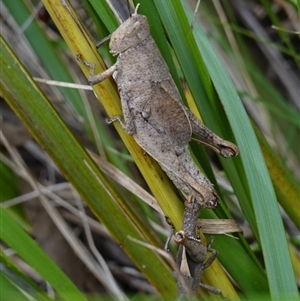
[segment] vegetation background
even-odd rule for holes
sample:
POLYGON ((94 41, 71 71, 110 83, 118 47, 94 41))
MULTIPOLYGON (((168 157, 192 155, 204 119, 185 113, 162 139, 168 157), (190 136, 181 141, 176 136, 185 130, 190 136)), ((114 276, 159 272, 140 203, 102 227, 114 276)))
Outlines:
MULTIPOLYGON (((95 86, 94 92, 55 86, 35 81, 32 77, 71 83, 87 83, 88 69, 76 61, 76 53, 96 64, 98 73, 107 68, 114 61, 105 43, 97 52, 94 45, 118 27, 115 11, 125 20, 128 16, 128 8, 125 2, 115 0, 112 7, 105 1, 15 0, 2 0, 1 5, 1 166, 0 170, 1 230, 1 300, 160 300, 173 300, 176 295, 176 284, 171 271, 170 262, 149 245, 162 249, 170 228, 163 217, 167 215, 178 231, 181 226, 184 199, 153 160, 143 152, 118 124, 107 126, 105 117, 121 114, 117 89, 112 79, 95 86), (148 247, 135 241, 146 242, 148 247)), ((231 300, 298 300, 300 264, 299 257, 300 196, 299 191, 299 85, 299 1, 201 1, 192 32, 190 26, 197 1, 178 1, 140 0, 139 13, 147 16, 152 34, 168 65, 187 106, 222 138, 236 142, 241 152, 237 158, 225 160, 192 142, 191 151, 197 163, 215 186, 222 202, 216 211, 202 210, 200 217, 204 219, 236 219, 244 234, 216 235, 213 246, 219 253, 218 260, 204 273, 202 281, 220 289, 231 300)), ((200 289, 199 299, 220 299, 200 289)), ((171 255, 176 255, 176 246, 171 246, 171 255)))

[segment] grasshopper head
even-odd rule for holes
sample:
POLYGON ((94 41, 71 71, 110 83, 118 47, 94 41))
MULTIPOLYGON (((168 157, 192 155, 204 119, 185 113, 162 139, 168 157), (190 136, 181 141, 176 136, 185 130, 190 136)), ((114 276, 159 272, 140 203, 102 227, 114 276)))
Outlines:
POLYGON ((113 55, 117 55, 121 53, 129 48, 134 46, 140 43, 148 37, 150 33, 150 31, 147 19, 145 16, 135 13, 123 23, 119 27, 112 35, 110 41, 109 48, 110 46, 110 51, 113 55))

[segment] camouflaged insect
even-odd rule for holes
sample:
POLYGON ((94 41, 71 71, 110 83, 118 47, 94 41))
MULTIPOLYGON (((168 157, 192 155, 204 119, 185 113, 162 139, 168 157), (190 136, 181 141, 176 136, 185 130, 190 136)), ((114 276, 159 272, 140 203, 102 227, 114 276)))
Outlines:
POLYGON ((201 206, 207 208, 215 208, 218 203, 218 198, 211 183, 202 173, 194 162, 188 150, 188 144, 191 139, 192 133, 199 136, 201 142, 210 147, 226 158, 237 155, 239 149, 232 143, 221 139, 196 118, 183 104, 178 90, 172 78, 168 68, 159 50, 150 34, 148 22, 145 16, 137 14, 137 7, 134 14, 123 23, 119 27, 111 36, 109 45, 111 54, 118 56, 117 62, 103 73, 94 76, 94 65, 84 62, 91 67, 89 82, 93 85, 102 81, 116 72, 115 78, 121 99, 124 122, 119 115, 112 118, 108 122, 119 121, 128 134, 132 135, 140 147, 157 161, 175 185, 179 189, 186 195, 194 196, 201 206))

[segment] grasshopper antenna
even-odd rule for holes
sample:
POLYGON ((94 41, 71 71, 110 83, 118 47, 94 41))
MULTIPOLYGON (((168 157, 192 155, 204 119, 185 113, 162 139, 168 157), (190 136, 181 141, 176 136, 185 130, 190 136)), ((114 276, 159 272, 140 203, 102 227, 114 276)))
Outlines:
POLYGON ((133 15, 137 15, 137 12, 140 5, 140 3, 138 3, 136 7, 133 15))
POLYGON ((97 49, 101 46, 107 41, 111 38, 111 34, 109 35, 108 36, 104 38, 96 44, 96 47, 97 49))

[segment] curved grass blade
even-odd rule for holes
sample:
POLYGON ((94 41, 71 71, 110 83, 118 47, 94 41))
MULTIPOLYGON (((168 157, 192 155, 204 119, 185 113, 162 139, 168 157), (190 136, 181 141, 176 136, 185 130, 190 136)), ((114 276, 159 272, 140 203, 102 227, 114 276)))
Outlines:
POLYGON ((261 150, 250 122, 230 80, 226 72, 220 72, 221 68, 217 57, 212 55, 212 50, 210 47, 204 48, 207 44, 201 43, 201 47, 203 55, 210 63, 208 67, 209 72, 220 97, 223 101, 222 103, 230 121, 237 142, 240 148, 241 157, 246 176, 259 234, 260 242, 264 256, 270 288, 271 296, 276 300, 289 297, 294 298, 298 295, 297 293, 296 282, 293 271, 287 244, 286 237, 274 190, 270 178, 261 150))
POLYGON ((294 298, 298 295, 296 285, 285 234, 275 194, 265 162, 252 126, 241 103, 230 79, 210 45, 205 35, 202 33, 197 36, 197 43, 205 62, 212 80, 220 98, 225 111, 240 149, 240 154, 248 185, 259 234, 260 242, 264 256, 271 296, 275 299, 279 299, 289 297, 294 298))
POLYGON ((173 298, 176 290, 174 280, 165 262, 154 252, 137 245, 128 240, 128 235, 142 241, 147 241, 133 222, 129 218, 126 211, 121 206, 120 198, 112 188, 91 159, 74 138, 51 105, 45 98, 31 78, 13 54, 5 42, 1 39, 1 51, 0 62, 2 67, 2 75, 0 89, 2 95, 27 127, 39 143, 47 152, 63 173, 90 207, 94 213, 104 224, 116 240, 123 248, 144 274, 162 295, 166 299, 173 298))
MULTIPOLYGON (((29 264, 39 273, 41 277, 50 283, 50 284, 64 300, 69 300, 88 301, 85 297, 69 279, 45 253, 37 244, 11 217, 6 209, 0 207, 1 225, 0 238, 8 245, 17 252, 19 256, 25 260, 29 264)), ((19 296, 21 301, 23 296, 19 296)), ((14 299, 5 299, 8 300, 16 300, 14 299)), ((38 300, 42 300, 40 297, 38 300)))

